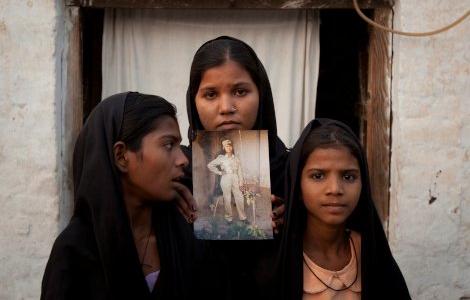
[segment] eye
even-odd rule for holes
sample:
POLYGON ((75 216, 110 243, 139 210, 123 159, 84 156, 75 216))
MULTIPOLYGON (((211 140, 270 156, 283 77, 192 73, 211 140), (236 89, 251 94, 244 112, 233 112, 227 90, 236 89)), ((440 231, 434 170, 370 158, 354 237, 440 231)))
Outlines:
POLYGON ((212 100, 216 98, 217 94, 214 90, 207 90, 206 92, 205 90, 203 97, 204 95, 204 98, 208 100, 212 100))
POLYGON ((246 95, 249 92, 246 89, 238 88, 234 90, 233 94, 238 97, 242 97, 246 95))
POLYGON ((316 171, 318 172, 313 172, 310 176, 312 179, 317 181, 321 180, 325 178, 325 174, 322 172, 320 172, 316 171))
POLYGON ((350 173, 346 173, 344 174, 343 175, 343 179, 348 182, 353 182, 357 179, 357 175, 355 174, 350 173))
POLYGON ((175 144, 174 142, 169 142, 167 143, 166 143, 163 145, 166 149, 170 151, 171 150, 172 150, 175 144))

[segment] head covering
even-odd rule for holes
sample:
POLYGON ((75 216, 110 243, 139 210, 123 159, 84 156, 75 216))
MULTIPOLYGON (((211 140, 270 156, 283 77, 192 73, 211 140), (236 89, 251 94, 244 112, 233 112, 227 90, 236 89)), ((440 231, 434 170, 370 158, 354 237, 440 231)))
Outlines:
POLYGON ((113 147, 116 142, 121 130, 126 99, 148 97, 138 93, 123 93, 109 97, 98 104, 90 115, 79 135, 74 151, 73 166, 75 209, 71 222, 58 238, 55 243, 44 275, 42 299, 56 299, 74 293, 81 293, 84 299, 150 299, 156 297, 178 299, 186 298, 188 291, 192 246, 192 230, 175 209, 174 202, 155 204, 152 211, 152 226, 156 235, 161 267, 160 277, 151 296, 145 281, 134 242, 129 219, 124 204, 120 175, 114 163, 113 147))
POLYGON ((228 145, 232 145, 232 141, 228 139, 227 139, 225 140, 224 140, 221 142, 223 147, 226 147, 228 145))
POLYGON ((300 183, 301 168, 300 164, 302 150, 305 142, 311 131, 322 126, 331 126, 338 127, 349 140, 353 142, 353 147, 360 150, 357 158, 361 173, 362 187, 360 198, 357 206, 348 220, 347 226, 351 229, 360 233, 362 238, 361 255, 362 287, 362 299, 382 299, 385 294, 387 299, 410 299, 409 293, 403 277, 392 255, 380 220, 372 200, 368 170, 366 158, 359 141, 350 128, 341 122, 329 119, 315 119, 309 123, 303 131, 301 136, 290 153, 286 168, 285 185, 287 204, 287 210, 285 216, 284 228, 278 258, 277 285, 276 289, 281 299, 301 299, 303 292, 303 261, 302 257, 303 245, 303 235, 305 228, 306 210, 301 198, 300 183))

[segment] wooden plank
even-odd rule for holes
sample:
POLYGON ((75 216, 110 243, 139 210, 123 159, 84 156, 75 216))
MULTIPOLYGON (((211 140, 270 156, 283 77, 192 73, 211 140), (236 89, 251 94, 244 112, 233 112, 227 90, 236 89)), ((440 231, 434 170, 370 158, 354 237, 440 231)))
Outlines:
MULTIPOLYGON (((379 214, 386 229, 388 224, 389 207, 390 165, 390 147, 391 139, 390 134, 391 124, 390 93, 391 69, 390 50, 391 34, 375 28, 371 28, 369 50, 368 75, 365 129, 366 151, 368 159, 372 190, 372 195, 379 214)), ((391 22, 391 9, 376 9, 374 12, 374 20, 379 23, 385 25, 390 26, 391 22)))
MULTIPOLYGON (((228 8, 257 9, 295 9, 318 8, 353 8, 352 0, 66 0, 66 4, 70 6, 92 7, 105 8, 105 7, 112 8, 174 8, 184 9, 187 8, 201 8, 210 9, 215 8, 219 9, 228 8)), ((359 4, 361 8, 392 8, 394 0, 358 0, 359 4)))
POLYGON ((82 49, 80 8, 73 7, 66 9, 67 26, 66 27, 66 36, 67 46, 64 53, 65 63, 62 68, 63 72, 63 80, 65 83, 63 95, 63 100, 61 104, 62 109, 61 122, 62 131, 61 138, 61 189, 60 218, 59 222, 62 229, 68 223, 72 214, 73 206, 73 177, 72 166, 74 145, 82 126, 83 115, 82 111, 83 103, 82 68, 82 49))

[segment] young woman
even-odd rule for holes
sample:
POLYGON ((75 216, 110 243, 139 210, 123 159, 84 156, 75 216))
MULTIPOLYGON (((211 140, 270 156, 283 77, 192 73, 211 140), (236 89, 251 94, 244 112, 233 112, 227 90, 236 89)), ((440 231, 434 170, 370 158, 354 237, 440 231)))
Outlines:
POLYGON ((80 133, 75 147, 73 165, 75 210, 71 221, 55 242, 44 274, 41 299, 185 299, 194 297, 192 288, 193 260, 197 250, 194 244, 192 229, 176 209, 172 201, 178 193, 184 192, 180 180, 188 161, 179 146, 181 139, 174 106, 162 98, 138 93, 124 93, 112 96, 100 103, 92 112, 80 133))
MULTIPOLYGON (((242 41, 228 36, 222 36, 204 43, 197 51, 191 66, 189 87, 187 91, 186 100, 187 112, 190 125, 188 132, 190 142, 194 140, 197 130, 230 130, 234 129, 251 130, 268 130, 272 197, 273 201, 277 206, 274 210, 273 222, 282 222, 282 218, 277 218, 284 212, 284 205, 278 205, 281 200, 279 196, 283 195, 283 176, 285 163, 288 154, 286 146, 277 136, 276 120, 273 99, 270 84, 265 69, 252 48, 242 41)), ((180 202, 181 209, 188 219, 196 218, 194 203, 180 202)), ((191 186, 192 170, 191 164, 184 170, 187 176, 186 185, 191 186)), ((191 157, 191 145, 182 148, 190 159, 191 157)))
POLYGON ((241 190, 243 183, 243 175, 240 161, 235 155, 231 139, 224 139, 222 143, 224 154, 219 155, 207 165, 208 169, 215 174, 221 176, 220 185, 223 193, 225 212, 224 218, 228 222, 233 222, 231 199, 232 201, 232 192, 234 197, 239 220, 244 222, 247 218, 245 213, 244 200, 241 190))
MULTIPOLYGON (((283 178, 285 162, 287 157, 287 148, 277 136, 276 121, 272 94, 270 84, 265 69, 253 49, 243 42, 234 38, 223 36, 207 42, 198 49, 195 55, 191 66, 189 86, 187 92, 187 112, 190 125, 189 132, 189 141, 193 140, 197 130, 225 130, 240 129, 245 130, 256 129, 268 129, 272 200, 275 202, 280 200, 277 196, 283 195, 283 178)), ((217 241, 212 244, 214 251, 223 254, 229 270, 232 289, 227 293, 235 299, 250 299, 258 297, 259 292, 264 280, 271 271, 272 262, 270 254, 275 250, 275 241, 217 241)), ((194 219, 196 210, 191 211, 185 201, 179 201, 183 212, 190 219, 194 219)), ((280 205, 273 211, 275 223, 283 220, 275 217, 283 214, 284 205, 280 205)), ((187 186, 191 186, 192 179, 191 166, 185 168, 187 186)), ((184 150, 188 158, 191 158, 191 145, 184 150)))
POLYGON ((278 296, 282 299, 410 299, 405 281, 392 255, 379 218, 371 198, 367 162, 359 141, 346 125, 337 121, 326 119, 316 119, 307 126, 290 154, 286 174, 288 205, 285 217, 284 231, 280 248, 278 278, 276 291, 278 296))

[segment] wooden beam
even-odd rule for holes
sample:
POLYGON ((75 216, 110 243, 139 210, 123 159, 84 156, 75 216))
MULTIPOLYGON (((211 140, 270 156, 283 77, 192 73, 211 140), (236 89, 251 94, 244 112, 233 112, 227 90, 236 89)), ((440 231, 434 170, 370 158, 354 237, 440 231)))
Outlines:
MULTIPOLYGON (((232 8, 251 9, 295 9, 318 8, 353 8, 352 0, 66 0, 66 5, 73 6, 104 8, 162 8, 171 9, 176 8, 183 9, 187 8, 222 9, 232 8)), ((359 0, 360 7, 365 9, 370 8, 392 8, 394 0, 359 0)))
POLYGON ((64 74, 62 76, 65 83, 62 104, 62 108, 61 125, 62 129, 61 140, 61 157, 62 161, 61 166, 61 195, 59 224, 63 229, 68 223, 73 211, 73 174, 72 170, 73 152, 75 142, 82 127, 83 117, 82 109, 83 103, 82 68, 82 54, 81 21, 80 8, 74 7, 66 9, 67 24, 66 29, 66 40, 68 45, 64 54, 65 64, 63 67, 64 74))
MULTIPOLYGON (((390 161, 390 147, 391 139, 390 135, 391 121, 390 101, 391 67, 390 50, 391 34, 375 28, 371 28, 369 48, 367 93, 364 133, 366 150, 369 166, 373 199, 384 226, 387 228, 389 212, 390 161)), ((390 26, 392 13, 391 9, 374 9, 374 20, 380 24, 390 26)))

